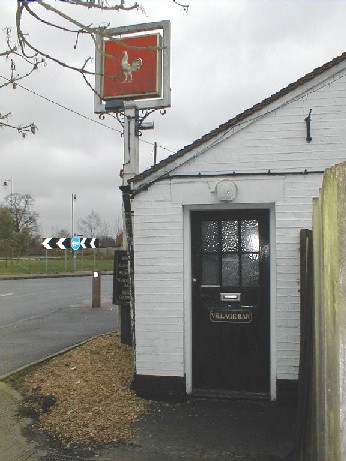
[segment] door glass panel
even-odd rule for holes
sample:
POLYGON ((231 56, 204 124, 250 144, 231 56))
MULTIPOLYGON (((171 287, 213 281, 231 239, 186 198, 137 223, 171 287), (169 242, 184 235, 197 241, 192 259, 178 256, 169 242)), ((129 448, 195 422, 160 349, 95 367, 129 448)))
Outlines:
POLYGON ((241 254, 242 272, 242 287, 255 287, 259 286, 259 255, 254 253, 247 254, 241 254))
POLYGON ((223 252, 233 251, 237 251, 238 247, 238 221, 222 221, 221 224, 222 247, 223 252))
POLYGON ((220 285, 219 278, 219 256, 216 254, 203 254, 202 257, 202 285, 220 285))
POLYGON ((223 254, 222 257, 222 286, 240 286, 239 273, 239 256, 236 254, 223 254))
POLYGON ((207 253, 219 251, 220 247, 218 227, 218 221, 201 221, 201 241, 202 251, 207 253))
POLYGON ((255 252, 259 251, 259 241, 258 224, 258 220, 245 220, 241 222, 241 251, 255 252))

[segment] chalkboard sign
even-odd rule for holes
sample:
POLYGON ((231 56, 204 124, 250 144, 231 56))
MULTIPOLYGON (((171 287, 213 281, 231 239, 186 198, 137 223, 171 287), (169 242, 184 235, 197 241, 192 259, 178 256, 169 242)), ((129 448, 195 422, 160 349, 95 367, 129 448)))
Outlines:
POLYGON ((115 251, 114 262, 114 269, 113 292, 113 304, 122 305, 130 303, 130 295, 129 278, 128 265, 129 257, 126 251, 121 250, 115 251))

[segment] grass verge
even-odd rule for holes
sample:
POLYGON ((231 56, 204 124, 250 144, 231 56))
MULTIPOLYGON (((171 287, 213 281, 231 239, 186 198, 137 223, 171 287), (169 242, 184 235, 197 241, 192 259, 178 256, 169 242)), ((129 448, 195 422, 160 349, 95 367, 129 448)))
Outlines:
MULTIPOLYGON (((0 275, 18 275, 41 274, 56 274, 66 272, 74 272, 74 261, 72 255, 69 254, 68 258, 60 257, 51 257, 47 258, 41 257, 32 257, 22 258, 10 261, 0 259, 0 275)), ((113 257, 107 258, 88 255, 76 254, 76 270, 81 271, 90 272, 94 270, 105 271, 109 271, 113 270, 113 257)))

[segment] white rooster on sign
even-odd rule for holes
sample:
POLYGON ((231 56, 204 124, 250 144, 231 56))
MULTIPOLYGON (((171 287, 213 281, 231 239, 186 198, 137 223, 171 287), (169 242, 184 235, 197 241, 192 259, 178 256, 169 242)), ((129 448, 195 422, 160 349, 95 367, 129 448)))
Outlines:
POLYGON ((123 70, 125 78, 123 82, 123 83, 128 82, 128 83, 132 82, 133 76, 132 77, 132 72, 139 70, 141 67, 143 62, 141 58, 135 58, 132 63, 128 63, 128 55, 127 51, 123 51, 123 56, 121 62, 121 69, 123 70))

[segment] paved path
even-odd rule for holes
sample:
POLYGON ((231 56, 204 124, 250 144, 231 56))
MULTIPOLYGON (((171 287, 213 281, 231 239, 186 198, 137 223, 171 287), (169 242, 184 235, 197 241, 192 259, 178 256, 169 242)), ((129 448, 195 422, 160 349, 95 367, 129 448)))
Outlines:
POLYGON ((20 420, 16 414, 17 406, 21 399, 21 396, 12 388, 3 382, 0 382, 0 404, 1 408, 0 427, 0 461, 38 461, 43 454, 34 443, 28 441, 21 433, 22 428, 26 425, 26 420, 20 420))
POLYGON ((27 424, 16 417, 16 409, 21 397, 17 392, 4 383, 0 381, 0 404, 1 408, 0 429, 0 461, 72 461, 79 459, 83 461, 244 461, 296 461, 293 454, 295 435, 295 405, 281 405, 274 402, 195 400, 177 404, 161 403, 153 403, 150 412, 136 423, 134 443, 127 445, 118 444, 111 448, 104 448, 88 454, 80 453, 78 459, 75 451, 71 452, 57 451, 48 446, 39 446, 21 435, 21 429, 27 424))

